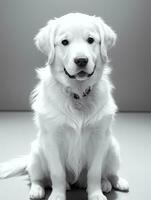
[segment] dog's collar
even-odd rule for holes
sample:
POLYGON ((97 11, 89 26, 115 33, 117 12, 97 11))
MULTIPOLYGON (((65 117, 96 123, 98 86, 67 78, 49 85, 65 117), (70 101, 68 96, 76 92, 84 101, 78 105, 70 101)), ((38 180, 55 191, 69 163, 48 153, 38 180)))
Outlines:
POLYGON ((81 97, 79 97, 81 96, 76 93, 73 93, 72 95, 74 99, 79 99, 85 97, 91 92, 91 88, 89 86, 83 93, 81 97))
POLYGON ((92 89, 90 86, 86 89, 85 90, 82 94, 82 96, 79 95, 79 94, 72 92, 68 87, 67 89, 67 93, 71 93, 70 94, 74 99, 78 100, 84 97, 88 96, 92 89))

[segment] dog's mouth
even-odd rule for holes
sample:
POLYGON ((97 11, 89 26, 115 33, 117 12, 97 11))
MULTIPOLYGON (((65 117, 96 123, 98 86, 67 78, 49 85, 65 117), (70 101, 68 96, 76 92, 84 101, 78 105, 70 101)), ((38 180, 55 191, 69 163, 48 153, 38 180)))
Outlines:
POLYGON ((64 70, 64 71, 67 76, 72 79, 83 80, 84 80, 92 76, 94 73, 96 66, 95 66, 92 72, 93 73, 88 73, 82 70, 74 75, 71 75, 66 69, 65 67, 64 70))

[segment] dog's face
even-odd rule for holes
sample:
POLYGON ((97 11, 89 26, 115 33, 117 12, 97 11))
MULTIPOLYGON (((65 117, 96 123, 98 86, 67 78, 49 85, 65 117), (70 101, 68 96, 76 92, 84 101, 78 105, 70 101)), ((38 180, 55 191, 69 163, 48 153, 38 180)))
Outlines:
POLYGON ((66 21, 66 23, 61 25, 58 29, 57 34, 56 41, 56 59, 61 61, 65 74, 69 77, 69 78, 79 80, 85 80, 90 77, 93 73, 94 72, 97 59, 99 56, 99 36, 96 31, 94 25, 89 23, 89 22, 85 24, 82 20, 82 22, 74 23, 70 21, 66 21))
POLYGON ((71 82, 80 81, 80 82, 89 81, 89 83, 94 84, 101 76, 104 64, 108 61, 107 53, 108 49, 114 45, 116 39, 116 35, 110 27, 104 23, 104 21, 100 18, 77 13, 73 14, 69 14, 62 17, 54 20, 50 20, 46 27, 42 28, 35 38, 37 47, 48 56, 48 61, 51 66, 52 72, 57 79, 61 82, 66 85, 71 84, 71 82))

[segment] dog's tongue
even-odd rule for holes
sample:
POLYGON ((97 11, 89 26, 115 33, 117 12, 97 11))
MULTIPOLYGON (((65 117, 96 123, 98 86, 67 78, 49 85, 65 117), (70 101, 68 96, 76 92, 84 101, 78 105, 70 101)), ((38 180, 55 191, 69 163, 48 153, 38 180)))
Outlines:
POLYGON ((80 77, 84 77, 88 74, 86 72, 82 71, 80 71, 77 75, 80 77))

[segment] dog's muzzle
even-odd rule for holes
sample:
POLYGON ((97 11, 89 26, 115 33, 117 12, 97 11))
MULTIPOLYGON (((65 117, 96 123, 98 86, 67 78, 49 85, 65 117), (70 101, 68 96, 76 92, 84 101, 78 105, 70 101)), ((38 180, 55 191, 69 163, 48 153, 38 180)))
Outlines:
POLYGON ((92 72, 91 74, 90 72, 90 74, 84 71, 81 71, 74 75, 69 74, 67 70, 66 69, 65 67, 64 70, 64 71, 67 76, 72 79, 75 79, 79 77, 80 78, 82 78, 87 77, 87 78, 91 77, 94 73, 96 66, 95 66, 92 72))

